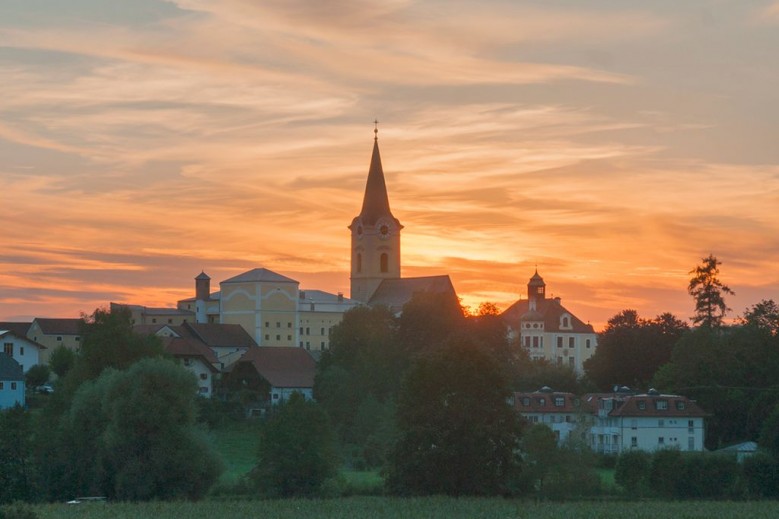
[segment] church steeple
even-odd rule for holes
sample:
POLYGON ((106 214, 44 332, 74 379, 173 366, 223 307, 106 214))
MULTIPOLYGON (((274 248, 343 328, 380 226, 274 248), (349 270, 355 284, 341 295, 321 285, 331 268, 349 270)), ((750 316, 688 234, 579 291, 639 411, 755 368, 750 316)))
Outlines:
POLYGON ((367 302, 384 279, 400 279, 400 232, 403 227, 391 212, 378 144, 377 125, 374 129, 374 143, 361 212, 352 222, 349 228, 351 232, 351 298, 363 302, 367 302))

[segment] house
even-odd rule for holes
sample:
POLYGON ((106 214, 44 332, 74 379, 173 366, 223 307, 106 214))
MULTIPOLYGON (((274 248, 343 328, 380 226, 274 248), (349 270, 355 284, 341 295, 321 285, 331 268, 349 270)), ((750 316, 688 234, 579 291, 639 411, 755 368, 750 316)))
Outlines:
POLYGON ((162 338, 165 351, 180 361, 185 368, 196 376, 198 383, 198 394, 209 399, 213 394, 213 378, 219 371, 217 358, 209 348, 199 340, 188 337, 169 335, 162 338))
POLYGON ((595 353, 597 346, 597 335, 591 325, 584 322, 563 306, 560 298, 546 298, 546 283, 536 270, 527 285, 528 299, 517 301, 500 315, 509 328, 509 336, 518 340, 532 360, 544 360, 562 366, 568 366, 578 373, 583 373, 583 363, 595 353))
POLYGON ((241 359, 233 365, 228 376, 229 384, 233 389, 244 388, 258 392, 260 405, 274 405, 284 402, 294 393, 300 393, 308 400, 313 399, 313 388, 316 371, 316 364, 313 358, 305 349, 280 347, 259 347, 248 350, 241 359))
POLYGON ((741 463, 748 457, 755 455, 758 450, 758 444, 752 440, 743 442, 716 450, 715 452, 728 455, 735 455, 738 462, 741 463))
POLYGON ((652 388, 646 394, 635 394, 628 389, 623 387, 612 393, 585 395, 584 401, 593 411, 594 421, 590 433, 590 446, 594 452, 617 454, 633 448, 649 452, 668 447, 677 448, 683 451, 704 451, 704 419, 707 415, 695 402, 683 396, 668 394, 662 394, 652 388))
POLYGON ((121 309, 125 309, 129 311, 131 324, 136 325, 146 325, 167 324, 177 326, 187 322, 195 322, 195 312, 173 308, 147 307, 145 306, 110 302, 110 309, 112 312, 121 309))
POLYGON ((0 410, 10 408, 16 405, 25 406, 25 389, 24 376, 21 367, 12 357, 0 352, 0 410))
POLYGON ((531 424, 545 424, 553 431, 559 443, 565 442, 577 429, 580 435, 579 440, 588 440, 589 425, 592 423, 591 410, 583 404, 580 398, 572 393, 564 392, 557 392, 546 386, 534 392, 515 392, 513 398, 514 409, 531 424))
POLYGON ((41 363, 42 356, 41 352, 47 350, 44 346, 12 331, 0 329, 0 342, 3 348, 2 352, 9 357, 13 358, 19 365, 23 373, 33 366, 41 363))
POLYGON ((45 347, 42 351, 41 357, 39 362, 43 364, 48 364, 49 356, 57 347, 63 346, 73 351, 79 351, 81 342, 81 332, 83 324, 83 320, 79 318, 35 318, 32 322, 27 332, 27 338, 45 347))

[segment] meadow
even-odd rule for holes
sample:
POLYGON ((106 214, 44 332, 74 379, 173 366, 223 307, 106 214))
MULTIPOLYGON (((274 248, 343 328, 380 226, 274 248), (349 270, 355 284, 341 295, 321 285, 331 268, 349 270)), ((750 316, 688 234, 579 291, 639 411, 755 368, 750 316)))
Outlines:
POLYGON ((44 505, 33 507, 41 519, 143 519, 151 517, 158 519, 211 519, 252 517, 273 518, 353 518, 357 519, 408 518, 444 519, 560 518, 644 518, 648 519, 667 518, 704 518, 711 519, 741 517, 758 519, 779 517, 779 501, 750 502, 597 502, 537 503, 519 500, 431 497, 421 498, 352 497, 328 500, 226 501, 155 503, 130 504, 126 503, 97 503, 74 505, 44 505))

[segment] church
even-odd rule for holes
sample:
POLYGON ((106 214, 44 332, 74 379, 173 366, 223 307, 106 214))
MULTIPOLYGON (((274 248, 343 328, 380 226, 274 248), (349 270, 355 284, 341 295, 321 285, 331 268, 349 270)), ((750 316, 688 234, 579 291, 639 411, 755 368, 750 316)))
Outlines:
POLYGON ((179 326, 185 323, 239 325, 261 346, 300 347, 313 352, 329 349, 330 329, 341 321, 345 312, 359 305, 386 306, 397 314, 416 292, 440 293, 459 301, 449 275, 405 278, 401 276, 401 223, 392 213, 379 149, 378 131, 375 127, 372 153, 361 210, 348 227, 351 239, 350 297, 315 289, 301 288, 298 281, 264 268, 256 268, 220 282, 218 291, 211 292, 211 278, 203 271, 195 279, 195 296, 178 302, 176 308, 156 308, 112 303, 113 307, 129 308, 134 325, 165 325, 179 326))

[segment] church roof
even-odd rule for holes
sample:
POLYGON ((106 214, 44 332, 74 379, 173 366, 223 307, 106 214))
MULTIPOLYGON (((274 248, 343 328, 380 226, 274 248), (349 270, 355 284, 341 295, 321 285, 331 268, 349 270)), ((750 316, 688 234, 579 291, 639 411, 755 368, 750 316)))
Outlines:
MULTIPOLYGON (((586 324, 574 315, 561 304, 559 299, 545 299, 537 300, 536 305, 536 313, 532 315, 541 316, 544 323, 544 330, 548 332, 555 331, 561 331, 571 333, 594 333, 594 329, 590 324, 586 324), (564 313, 571 316, 571 328, 560 329, 560 319, 564 313)), ((529 313, 529 300, 526 299, 517 301, 504 311, 501 315, 505 322, 513 328, 517 327, 521 319, 530 320, 538 320, 536 319, 528 319, 524 316, 529 313)))
POLYGON ((275 282, 298 283, 297 281, 287 277, 264 268, 256 268, 254 269, 233 277, 221 282, 222 283, 232 283, 255 282, 275 282))
POLYGON ((434 276, 407 278, 387 279, 383 280, 370 299, 368 304, 372 306, 387 306, 393 311, 400 311, 402 308, 412 297, 416 292, 448 293, 456 299, 457 296, 451 281, 448 275, 442 275, 440 276, 434 276))
POLYGON ((363 202, 362 209, 359 217, 365 225, 375 225, 378 220, 382 217, 390 218, 400 225, 391 213, 378 144, 378 140, 375 139, 366 187, 363 202))

